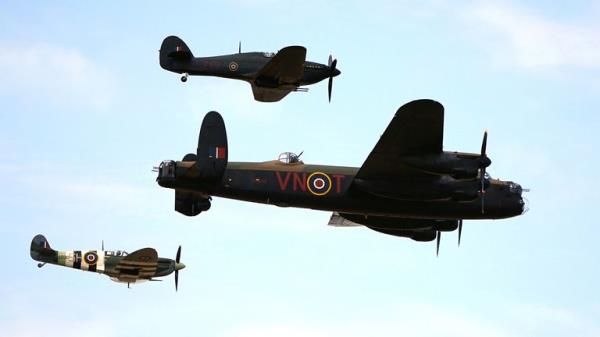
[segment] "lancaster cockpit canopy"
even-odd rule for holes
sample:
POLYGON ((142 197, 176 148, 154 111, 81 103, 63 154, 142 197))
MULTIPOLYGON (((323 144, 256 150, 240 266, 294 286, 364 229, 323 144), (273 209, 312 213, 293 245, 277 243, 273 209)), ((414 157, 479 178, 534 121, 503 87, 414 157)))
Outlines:
POLYGON ((284 152, 280 154, 278 158, 279 162, 286 164, 292 164, 301 163, 303 162, 298 159, 302 155, 302 151, 298 156, 294 153, 290 152, 284 152))

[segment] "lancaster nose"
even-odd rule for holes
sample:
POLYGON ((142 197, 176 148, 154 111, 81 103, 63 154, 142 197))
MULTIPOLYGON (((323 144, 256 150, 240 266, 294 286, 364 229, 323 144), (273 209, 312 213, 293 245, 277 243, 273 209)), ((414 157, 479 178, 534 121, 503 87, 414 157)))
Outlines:
POLYGON ((522 210, 521 214, 523 214, 529 211, 529 202, 527 198, 522 197, 521 202, 522 210))
POLYGON ((175 270, 180 270, 185 268, 186 267, 184 263, 176 263, 175 268, 175 270))

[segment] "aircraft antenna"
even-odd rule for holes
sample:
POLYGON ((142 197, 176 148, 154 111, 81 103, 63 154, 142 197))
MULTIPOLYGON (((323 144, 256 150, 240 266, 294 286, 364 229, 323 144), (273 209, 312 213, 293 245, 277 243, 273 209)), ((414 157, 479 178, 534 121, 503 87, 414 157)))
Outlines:
POLYGON ((239 41, 238 49, 238 53, 241 54, 241 41, 239 41))

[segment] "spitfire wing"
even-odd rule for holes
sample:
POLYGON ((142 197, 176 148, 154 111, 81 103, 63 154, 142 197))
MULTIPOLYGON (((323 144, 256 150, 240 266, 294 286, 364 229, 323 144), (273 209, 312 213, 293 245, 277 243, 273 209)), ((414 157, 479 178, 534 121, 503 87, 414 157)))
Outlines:
MULTIPOLYGON (((271 59, 262 69, 258 71, 257 78, 265 78, 275 80, 281 84, 294 84, 299 82, 303 75, 304 67, 304 63, 306 55, 306 48, 299 46, 290 46, 282 49, 274 56, 271 59)), ((285 93, 280 99, 288 93, 285 93)))
POLYGON ((407 103, 398 109, 394 117, 357 174, 356 178, 363 178, 417 176, 429 175, 409 168, 403 165, 400 158, 405 156, 435 154, 442 152, 444 112, 443 106, 438 102, 431 100, 424 99, 407 103))
POLYGON ((156 250, 152 248, 143 248, 128 255, 119 261, 115 267, 115 271, 119 273, 119 278, 131 278, 135 279, 144 278, 149 278, 155 275, 157 267, 158 256, 156 250))
POLYGON ((252 89, 254 96, 255 100, 263 102, 275 102, 280 100, 284 97, 291 92, 291 90, 271 88, 259 87, 252 83, 252 89))

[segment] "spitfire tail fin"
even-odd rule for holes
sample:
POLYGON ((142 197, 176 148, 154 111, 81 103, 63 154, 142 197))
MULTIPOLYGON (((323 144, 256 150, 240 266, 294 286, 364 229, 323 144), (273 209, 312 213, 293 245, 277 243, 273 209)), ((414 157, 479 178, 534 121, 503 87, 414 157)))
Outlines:
POLYGON ((191 59, 193 55, 189 48, 185 43, 185 42, 178 37, 174 36, 169 36, 163 40, 160 50, 159 58, 161 67, 167 70, 176 70, 175 67, 182 61, 187 61, 191 59))
POLYGON ((37 261, 50 262, 57 254, 57 252, 51 248, 49 243, 46 238, 42 235, 38 233, 32 240, 30 248, 30 254, 32 258, 37 261))
POLYGON ((202 177, 207 180, 218 180, 222 177, 227 165, 228 160, 227 137, 224 121, 220 114, 215 111, 210 111, 205 117, 202 124, 199 136, 196 160, 196 166, 199 170, 202 177))

